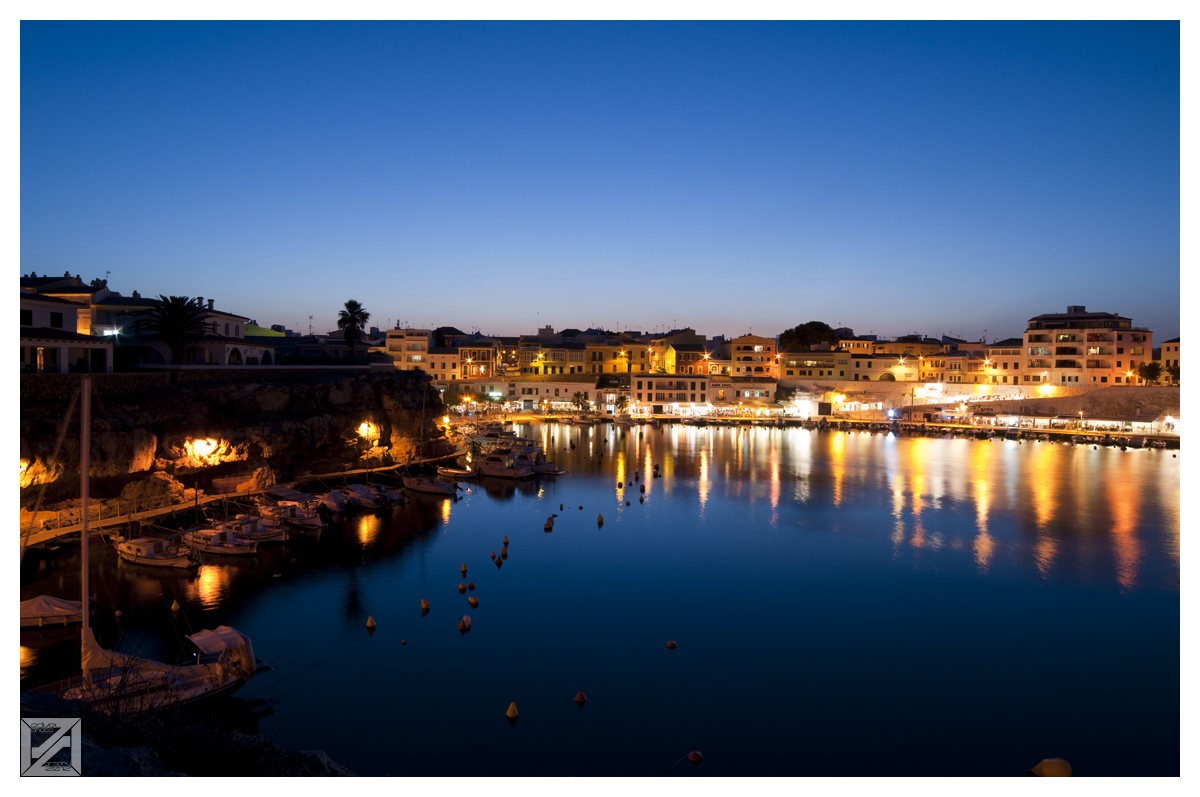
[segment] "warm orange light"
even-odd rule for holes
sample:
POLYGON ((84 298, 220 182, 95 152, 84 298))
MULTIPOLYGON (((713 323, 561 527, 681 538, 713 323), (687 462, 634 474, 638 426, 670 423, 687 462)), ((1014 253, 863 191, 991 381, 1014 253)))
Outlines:
POLYGON ((1043 396, 1051 396, 1054 394, 1055 388, 1053 385, 1043 384, 1038 388, 1038 392, 1043 396))
POLYGON ((190 441, 189 445, 194 455, 200 457, 204 457, 210 455, 215 449, 217 445, 217 441, 212 439, 197 439, 190 441))
POLYGON ((364 421, 358 428, 358 434, 365 438, 370 438, 377 437, 379 433, 378 429, 375 425, 368 421, 364 421))
POLYGON ((841 394, 835 394, 832 399, 834 403, 839 404, 843 403, 845 400, 845 395, 841 394))

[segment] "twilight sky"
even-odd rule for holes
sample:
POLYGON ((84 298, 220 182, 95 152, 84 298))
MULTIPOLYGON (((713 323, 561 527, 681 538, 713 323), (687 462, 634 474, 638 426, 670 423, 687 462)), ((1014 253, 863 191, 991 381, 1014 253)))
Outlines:
POLYGON ((372 324, 452 325, 498 335, 532 332, 537 324, 650 330, 685 325, 707 334, 768 334, 814 319, 878 334, 1018 335, 1030 316, 1076 304, 1125 314, 1163 340, 1180 334, 1179 23, 294 23, 21 23, 21 271, 104 277, 116 291, 211 296, 220 308, 291 328, 329 330, 343 301, 358 298, 372 314, 372 324))

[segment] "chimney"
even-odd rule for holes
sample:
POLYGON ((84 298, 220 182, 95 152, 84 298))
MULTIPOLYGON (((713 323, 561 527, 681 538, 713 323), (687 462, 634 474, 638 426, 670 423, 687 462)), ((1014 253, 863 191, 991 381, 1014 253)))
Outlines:
POLYGON ((210 299, 209 298, 207 307, 211 312, 214 308, 214 301, 216 300, 210 299))
POLYGON ((137 299, 141 298, 140 294, 138 291, 134 290, 132 293, 132 298, 137 299))
POLYGON ((203 297, 198 296, 197 298, 196 296, 196 305, 202 307, 204 303, 204 301, 203 297))

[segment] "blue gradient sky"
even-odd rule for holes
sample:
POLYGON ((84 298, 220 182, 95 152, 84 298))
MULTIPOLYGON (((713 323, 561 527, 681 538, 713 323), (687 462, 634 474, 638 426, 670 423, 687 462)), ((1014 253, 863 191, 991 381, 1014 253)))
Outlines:
POLYGON ((202 295, 262 323, 331 329, 340 303, 356 297, 383 327, 389 319, 517 335, 542 324, 650 329, 679 324, 711 334, 772 333, 814 318, 879 334, 1016 335, 1030 316, 1076 304, 1129 316, 1164 339, 1178 334, 1180 309, 1179 32, 1178 23, 590 24, 23 23, 21 30, 21 272, 104 276, 121 293, 202 295))

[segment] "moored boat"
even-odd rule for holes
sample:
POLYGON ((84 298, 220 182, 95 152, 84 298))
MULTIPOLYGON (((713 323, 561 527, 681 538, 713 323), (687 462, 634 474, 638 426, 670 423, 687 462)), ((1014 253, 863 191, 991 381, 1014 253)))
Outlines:
POLYGON ((241 538, 262 543, 286 542, 288 538, 286 529, 279 518, 267 518, 253 515, 239 514, 231 521, 226 521, 215 524, 215 528, 233 528, 241 538))
POLYGON ((454 486, 429 477, 417 476, 402 476, 403 482, 406 489, 421 493, 445 496, 454 496, 456 491, 454 486))
POLYGON ((57 626, 82 622, 81 602, 43 595, 20 602, 20 627, 34 627, 57 626))
POLYGON ((509 449, 492 449, 476 467, 477 473, 482 476, 517 479, 530 478, 533 474, 532 466, 516 463, 514 453, 509 449))
POLYGON ((134 563, 153 566, 186 568, 199 567, 199 562, 193 557, 190 548, 173 544, 168 540, 149 538, 137 538, 117 543, 117 552, 121 559, 134 563))
POLYGON ((212 554, 231 555, 248 555, 256 553, 258 541, 241 538, 235 529, 196 528, 184 533, 183 538, 195 551, 212 554))

